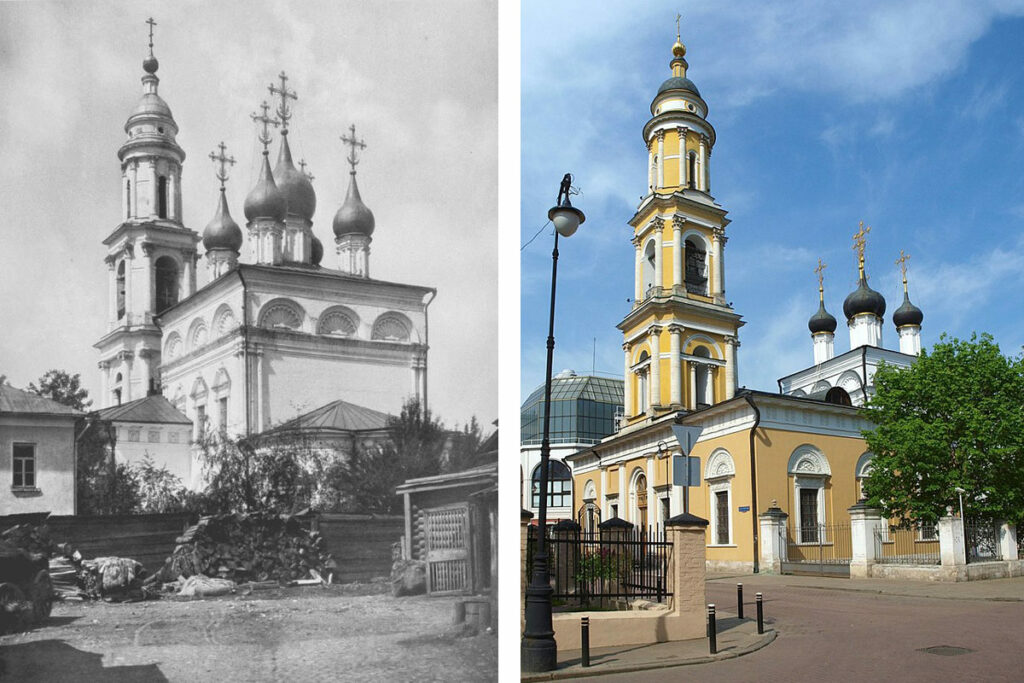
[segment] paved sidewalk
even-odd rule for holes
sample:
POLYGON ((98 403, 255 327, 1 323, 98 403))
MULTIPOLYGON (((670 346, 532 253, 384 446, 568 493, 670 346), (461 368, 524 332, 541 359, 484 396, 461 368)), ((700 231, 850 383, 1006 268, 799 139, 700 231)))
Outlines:
POLYGON ((745 602, 753 599, 754 590, 768 592, 772 586, 860 592, 911 597, 957 600, 975 600, 1024 602, 1024 577, 963 582, 917 581, 894 579, 853 579, 812 576, 753 574, 716 574, 708 573, 707 578, 709 585, 743 583, 745 588, 745 602))
POLYGON ((522 674, 521 681, 541 681, 643 671, 705 663, 735 658, 763 648, 774 640, 777 633, 766 625, 764 634, 758 634, 755 619, 739 619, 733 614, 719 610, 717 622, 717 655, 709 655, 709 642, 707 638, 643 645, 592 648, 590 654, 591 666, 585 669, 581 664, 581 650, 558 651, 559 667, 555 671, 536 674, 522 674))

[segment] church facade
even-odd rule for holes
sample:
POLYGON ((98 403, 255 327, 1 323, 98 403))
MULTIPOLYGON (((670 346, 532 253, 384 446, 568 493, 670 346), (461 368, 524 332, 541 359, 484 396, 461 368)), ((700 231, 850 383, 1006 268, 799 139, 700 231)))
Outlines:
POLYGON ((759 571, 759 515, 770 508, 787 516, 790 558, 826 542, 842 552, 834 530, 850 520, 847 509, 860 499, 860 482, 871 466, 862 431, 871 427, 856 410, 873 392, 872 378, 879 361, 906 367, 920 351, 921 312, 906 299, 894 317, 900 338, 900 352, 881 348, 885 299, 866 284, 864 253, 868 228, 856 234, 861 282, 843 305, 853 350, 835 357, 832 349, 837 320, 824 309, 823 281, 819 280, 820 310, 809 320, 814 364, 779 380, 778 394, 740 388, 737 372, 740 318, 725 296, 725 257, 727 213, 711 196, 711 156, 716 137, 708 116, 708 106, 687 74, 686 48, 678 37, 672 49, 671 74, 656 91, 643 132, 648 154, 647 190, 629 223, 635 255, 634 306, 618 326, 624 337, 624 413, 616 433, 566 458, 572 469, 575 508, 580 524, 596 510, 604 520, 617 517, 646 530, 684 511, 709 520, 706 536, 708 567, 736 571, 759 571), (686 483, 674 457, 682 453, 676 433, 679 426, 701 428, 689 456, 699 459, 699 480, 686 483))
POLYGON ((220 197, 202 234, 183 225, 181 182, 185 153, 176 140, 178 126, 167 103, 159 96, 158 60, 153 56, 151 31, 149 56, 143 61, 142 97, 124 126, 127 138, 118 152, 122 173, 122 213, 119 224, 104 241, 109 278, 108 331, 97 343, 102 384, 99 406, 104 409, 161 394, 192 425, 190 438, 151 447, 168 459, 188 457, 190 442, 210 428, 235 436, 253 436, 338 400, 376 412, 397 414, 407 397, 427 401, 427 310, 437 291, 427 287, 377 280, 370 277, 370 250, 376 223, 372 211, 363 203, 356 179, 357 153, 366 146, 352 126, 343 140, 349 147, 350 180, 346 198, 330 223, 331 253, 327 256, 313 220, 318 203, 310 175, 293 163, 288 136, 295 96, 283 71, 268 93, 276 108, 263 101, 261 114, 252 116, 263 151, 260 173, 244 200, 244 228, 232 218, 226 180, 233 161, 223 144, 211 155, 220 185, 220 197), (269 148, 277 143, 277 163, 271 169, 269 148), (198 286, 200 270, 206 270, 206 284, 198 286))

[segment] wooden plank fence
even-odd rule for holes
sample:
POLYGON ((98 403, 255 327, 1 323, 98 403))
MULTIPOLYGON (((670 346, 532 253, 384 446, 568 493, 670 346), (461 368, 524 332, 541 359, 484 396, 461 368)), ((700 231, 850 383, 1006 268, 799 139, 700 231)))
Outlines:
POLYGON ((327 547, 333 555, 339 567, 338 573, 335 577, 336 582, 368 581, 377 577, 389 577, 392 561, 392 545, 398 542, 404 531, 404 518, 400 516, 375 516, 320 513, 318 523, 320 532, 324 537, 327 547))

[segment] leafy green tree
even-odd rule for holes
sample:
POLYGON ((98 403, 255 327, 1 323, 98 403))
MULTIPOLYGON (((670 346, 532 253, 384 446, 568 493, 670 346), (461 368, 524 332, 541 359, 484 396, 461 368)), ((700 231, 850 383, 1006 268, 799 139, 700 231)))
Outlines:
POLYGON ((441 458, 447 434, 440 422, 416 399, 410 399, 403 407, 399 416, 390 417, 387 424, 390 434, 390 441, 368 448, 358 447, 349 457, 338 461, 327 473, 328 484, 338 490, 344 510, 362 513, 395 514, 402 512, 402 502, 395 493, 395 487, 409 479, 439 474, 441 470, 441 458))
POLYGON ((88 398, 88 391, 81 386, 81 380, 79 372, 72 375, 65 371, 55 369, 47 372, 40 378, 38 386, 33 383, 29 384, 28 389, 32 392, 81 411, 86 411, 92 403, 88 398))
POLYGON ((932 523, 946 513, 947 506, 958 509, 957 487, 964 489, 965 516, 992 517, 1018 523, 1024 520, 1024 361, 1019 357, 1005 357, 990 335, 983 334, 964 341, 943 335, 929 353, 924 351, 909 369, 880 366, 874 378, 875 394, 862 411, 875 428, 864 433, 869 448, 874 455, 869 476, 864 483, 865 498, 888 516, 932 523))
POLYGON ((140 463, 132 468, 136 478, 139 499, 138 512, 147 513, 160 513, 177 512, 184 509, 188 498, 188 492, 179 478, 164 467, 158 467, 148 453, 140 463))

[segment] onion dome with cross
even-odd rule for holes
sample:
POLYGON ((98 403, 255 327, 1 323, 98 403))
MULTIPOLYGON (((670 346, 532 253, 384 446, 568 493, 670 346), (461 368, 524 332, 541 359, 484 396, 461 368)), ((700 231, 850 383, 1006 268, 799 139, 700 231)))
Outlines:
POLYGON ((286 86, 288 78, 283 71, 279 74, 280 88, 273 83, 268 88, 272 96, 278 96, 280 100, 276 113, 281 125, 281 144, 278 161, 273 171, 274 178, 287 203, 287 214, 295 216, 311 222, 316 206, 316 195, 309 178, 294 165, 288 138, 288 122, 292 115, 288 100, 297 100, 297 94, 286 86))
POLYGON ((203 233, 203 244, 206 250, 222 249, 237 252, 241 249, 243 241, 243 235, 239 226, 231 217, 226 198, 225 182, 227 178, 227 166, 235 164, 235 158, 226 156, 226 146, 222 141, 219 146, 219 154, 210 153, 210 159, 219 165, 216 176, 221 183, 219 201, 214 217, 207 225, 203 233))
POLYGON ((859 280, 857 288, 846 297, 843 306, 843 310, 846 317, 849 321, 859 315, 869 314, 881 319, 884 315, 886 308, 886 303, 883 295, 871 288, 867 283, 864 264, 865 263, 864 252, 866 241, 866 237, 871 228, 866 226, 861 222, 859 232, 854 235, 855 244, 854 249, 858 252, 859 280))
POLYGON ((825 310, 823 290, 823 272, 826 266, 820 259, 818 266, 815 270, 818 275, 819 281, 819 309, 809 320, 808 327, 812 335, 822 333, 834 333, 837 327, 837 319, 825 310))
POLYGON ((910 257, 901 250, 900 257, 896 263, 901 267, 903 279, 904 298, 902 304, 894 311, 892 319, 897 328, 909 326, 920 326, 923 321, 923 312, 909 300, 906 270, 906 262, 910 257))
POLYGON ((268 157, 269 153, 268 146, 271 140, 268 126, 277 125, 278 121, 268 116, 269 105, 264 101, 261 106, 262 115, 252 114, 250 118, 263 125, 258 139, 263 145, 263 157, 259 179, 246 198, 244 204, 244 213, 249 222, 261 218, 268 219, 279 222, 284 220, 287 208, 286 199, 278 187, 270 167, 268 157))
POLYGON ((354 125, 351 125, 349 136, 342 136, 341 140, 351 148, 347 160, 350 165, 350 181, 346 197, 343 204, 335 215, 333 222, 333 231, 337 238, 349 234, 361 234, 368 237, 372 235, 375 227, 375 221, 372 211, 363 203, 359 191, 356 178, 356 165, 360 162, 356 156, 356 148, 365 149, 365 142, 356 138, 354 125))

